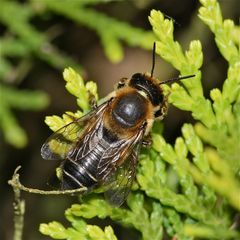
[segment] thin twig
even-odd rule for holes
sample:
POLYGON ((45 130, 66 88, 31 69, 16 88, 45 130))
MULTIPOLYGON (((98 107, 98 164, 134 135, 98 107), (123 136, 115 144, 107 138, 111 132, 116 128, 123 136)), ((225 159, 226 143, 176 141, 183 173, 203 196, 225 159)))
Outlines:
POLYGON ((65 195, 70 194, 83 192, 87 190, 85 187, 71 190, 43 190, 31 188, 26 187, 20 183, 19 176, 18 172, 21 167, 22 166, 18 166, 15 171, 13 176, 11 180, 8 181, 8 184, 12 186, 15 190, 16 189, 31 193, 45 195, 65 195))
MULTIPOLYGON (((13 239, 16 240, 21 240, 22 238, 23 229, 24 225, 25 204, 25 201, 21 199, 21 193, 20 189, 14 186, 13 185, 14 195, 14 204, 13 202, 14 210, 14 234, 13 239)), ((15 170, 12 180, 13 179, 14 179, 16 172, 18 169, 15 170)))

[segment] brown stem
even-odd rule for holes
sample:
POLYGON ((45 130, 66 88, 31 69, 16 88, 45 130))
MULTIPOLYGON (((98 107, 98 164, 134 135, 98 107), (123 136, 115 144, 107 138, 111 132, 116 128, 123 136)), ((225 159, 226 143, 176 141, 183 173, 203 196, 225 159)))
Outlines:
POLYGON ((47 195, 65 195, 67 194, 78 193, 86 191, 87 189, 83 187, 84 188, 80 188, 71 190, 43 190, 31 188, 26 187, 20 183, 19 176, 18 172, 21 167, 22 166, 18 166, 15 171, 11 180, 8 181, 9 186, 10 185, 15 189, 16 189, 27 192, 36 194, 47 195))
POLYGON ((24 225, 24 221, 25 205, 25 201, 21 199, 21 191, 17 187, 13 187, 14 193, 14 204, 13 202, 14 210, 14 234, 13 239, 16 240, 21 240, 22 238, 23 229, 24 225))

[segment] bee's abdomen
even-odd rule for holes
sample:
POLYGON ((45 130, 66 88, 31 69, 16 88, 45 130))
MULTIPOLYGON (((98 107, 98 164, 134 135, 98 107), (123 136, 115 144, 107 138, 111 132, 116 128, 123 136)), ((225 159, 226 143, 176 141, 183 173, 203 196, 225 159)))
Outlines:
POLYGON ((68 159, 64 162, 62 170, 62 180, 63 188, 66 189, 72 189, 84 187, 88 188, 92 188, 97 185, 98 182, 97 177, 97 167, 100 160, 106 149, 106 147, 104 147, 99 144, 98 143, 91 152, 90 152, 83 158, 78 159, 74 161, 70 159, 68 159))

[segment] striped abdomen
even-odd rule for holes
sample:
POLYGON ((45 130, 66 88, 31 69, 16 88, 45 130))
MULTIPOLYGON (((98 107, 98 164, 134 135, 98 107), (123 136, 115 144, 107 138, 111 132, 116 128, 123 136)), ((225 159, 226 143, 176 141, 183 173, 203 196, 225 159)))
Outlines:
POLYGON ((98 183, 96 175, 97 175, 97 168, 98 164, 104 153, 108 147, 108 143, 103 140, 97 143, 92 150, 87 153, 84 157, 81 157, 81 151, 83 151, 83 149, 78 149, 77 153, 75 153, 75 161, 70 158, 68 158, 64 163, 62 169, 62 180, 63 188, 66 189, 72 189, 84 187, 91 188, 95 187, 98 183), (77 156, 79 155, 80 157, 77 156))

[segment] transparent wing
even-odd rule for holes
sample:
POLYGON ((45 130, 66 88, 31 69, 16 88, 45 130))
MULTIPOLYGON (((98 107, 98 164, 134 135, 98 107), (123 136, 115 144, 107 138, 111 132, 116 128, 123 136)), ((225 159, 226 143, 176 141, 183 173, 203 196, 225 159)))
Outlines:
POLYGON ((68 155, 68 159, 70 159, 74 161, 80 161, 85 159, 87 155, 91 153, 99 141, 99 133, 103 127, 103 123, 101 119, 97 118, 99 119, 94 120, 94 121, 86 130, 82 136, 76 142, 75 147, 70 150, 68 155))
POLYGON ((86 122, 86 116, 84 116, 84 117, 72 122, 67 125, 66 125, 51 135, 43 145, 41 149, 41 155, 43 159, 50 160, 62 160, 66 158, 66 156, 70 150, 74 147, 77 140, 80 136, 82 132, 84 127, 84 123, 86 122))
MULTIPOLYGON (((105 162, 104 164, 100 162, 98 168, 99 173, 102 179, 101 181, 105 191, 105 198, 111 205, 116 206, 120 206, 124 202, 127 197, 129 193, 136 174, 136 168, 139 150, 141 145, 141 140, 144 132, 139 132, 139 134, 133 139, 127 141, 126 146, 123 147, 122 153, 119 158, 115 162, 113 161, 105 162), (102 173, 101 168, 105 168, 102 173), (116 165, 120 163, 120 165, 116 165), (105 166, 108 165, 108 167, 105 166)), ((118 154, 114 156, 118 157, 118 154)))
POLYGON ((107 104, 105 103, 101 105, 96 109, 97 110, 92 111, 80 118, 68 124, 57 131, 50 136, 43 145, 41 149, 41 155, 43 159, 50 160, 65 160, 68 154, 76 145, 79 139, 83 134, 86 131, 91 128, 94 124, 97 118, 100 118, 103 111, 106 108, 107 104))
POLYGON ((131 189, 131 187, 135 178, 136 172, 136 168, 138 156, 138 151, 139 150, 135 149, 124 162, 121 166, 120 166, 113 172, 107 177, 106 181, 109 185, 109 189, 104 193, 105 195, 106 200, 113 206, 117 207, 123 204, 123 203, 126 199, 131 189))

